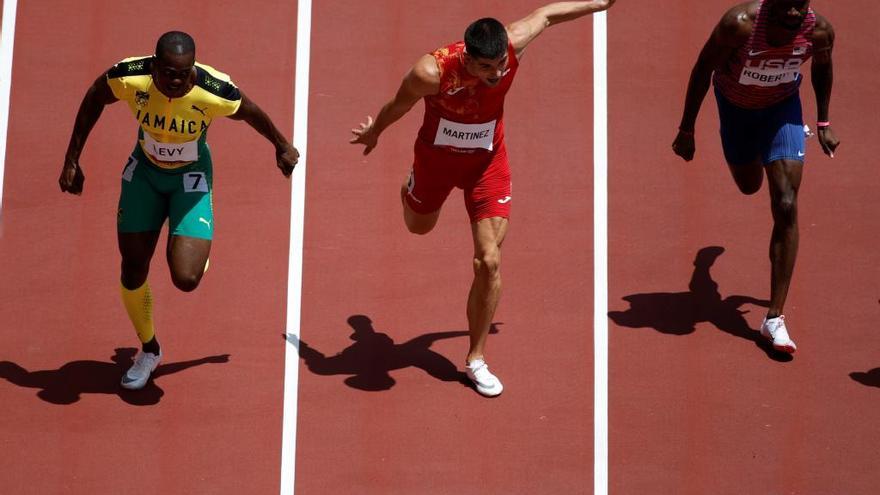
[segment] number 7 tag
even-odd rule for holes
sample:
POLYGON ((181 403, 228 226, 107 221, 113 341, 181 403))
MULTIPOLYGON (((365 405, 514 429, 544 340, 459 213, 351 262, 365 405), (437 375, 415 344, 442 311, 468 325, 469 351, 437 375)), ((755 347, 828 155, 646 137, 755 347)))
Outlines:
POLYGON ((186 192, 203 192, 205 193, 209 192, 207 179, 204 172, 192 172, 183 174, 184 188, 186 192))

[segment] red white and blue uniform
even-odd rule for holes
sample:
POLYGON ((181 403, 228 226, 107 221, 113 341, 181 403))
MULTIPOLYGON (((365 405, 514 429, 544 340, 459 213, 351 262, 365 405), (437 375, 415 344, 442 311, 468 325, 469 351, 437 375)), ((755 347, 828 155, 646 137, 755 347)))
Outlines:
POLYGON ((752 163, 758 156, 764 164, 783 159, 804 161, 805 151, 802 111, 798 88, 803 80, 801 69, 813 53, 812 37, 816 21, 815 13, 809 9, 800 28, 784 46, 771 46, 767 40, 769 9, 764 8, 766 2, 761 0, 750 37, 714 75, 713 79, 721 124, 722 142, 726 159, 732 165, 752 163))
POLYGON ((414 160, 406 201, 415 212, 425 214, 437 211, 454 187, 463 188, 467 212, 472 222, 491 217, 509 217, 511 194, 510 171, 504 139, 503 111, 505 98, 517 71, 518 63, 513 45, 508 45, 508 65, 498 84, 491 88, 467 71, 463 62, 465 42, 457 42, 432 52, 440 72, 440 91, 435 95, 426 96, 424 118, 415 143, 414 160))

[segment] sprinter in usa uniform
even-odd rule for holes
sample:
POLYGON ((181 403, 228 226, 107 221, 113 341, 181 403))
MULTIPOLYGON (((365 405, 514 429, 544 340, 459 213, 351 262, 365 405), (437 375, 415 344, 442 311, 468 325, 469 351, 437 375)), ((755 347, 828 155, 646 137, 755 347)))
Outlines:
POLYGON ((779 351, 793 354, 797 348, 786 327, 783 310, 793 272, 798 247, 797 198, 806 153, 804 124, 798 89, 802 81, 801 68, 812 57, 811 76, 817 104, 817 135, 823 151, 832 158, 839 143, 832 130, 829 119, 829 106, 832 84, 832 53, 834 34, 831 24, 812 10, 809 0, 754 0, 735 6, 724 15, 703 48, 691 74, 678 133, 672 146, 675 153, 690 162, 695 152, 694 130, 696 118, 712 78, 720 117, 722 146, 728 166, 739 189, 745 194, 753 194, 760 189, 765 173, 768 179, 773 225, 769 251, 771 263, 771 301, 759 332, 779 351))

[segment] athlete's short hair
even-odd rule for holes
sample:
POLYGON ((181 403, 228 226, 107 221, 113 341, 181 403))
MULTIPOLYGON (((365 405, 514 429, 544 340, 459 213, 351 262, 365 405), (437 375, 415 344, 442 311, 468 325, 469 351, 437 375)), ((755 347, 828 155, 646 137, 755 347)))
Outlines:
POLYGON ((481 58, 494 60, 502 56, 507 51, 508 39, 507 33, 503 24, 495 18, 483 18, 474 22, 466 29, 464 37, 467 53, 471 56, 477 58, 481 58))
POLYGON ((178 31, 171 31, 163 34, 157 41, 155 55, 159 57, 165 54, 178 55, 191 54, 195 55, 195 43, 192 37, 186 33, 178 31))

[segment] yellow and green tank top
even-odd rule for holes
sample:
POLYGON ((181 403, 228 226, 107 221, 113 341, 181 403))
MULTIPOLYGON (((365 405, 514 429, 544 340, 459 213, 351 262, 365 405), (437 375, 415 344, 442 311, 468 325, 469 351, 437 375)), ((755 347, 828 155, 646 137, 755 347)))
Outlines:
POLYGON ((241 103, 241 94, 227 75, 207 65, 195 63, 196 81, 191 91, 181 98, 169 98, 160 92, 153 82, 152 73, 153 57, 131 57, 123 60, 107 71, 107 82, 116 98, 126 102, 139 124, 138 140, 147 157, 156 165, 165 169, 176 169, 187 165, 197 160, 199 155, 207 150, 205 143, 206 131, 215 117, 229 116, 237 112, 241 103))

